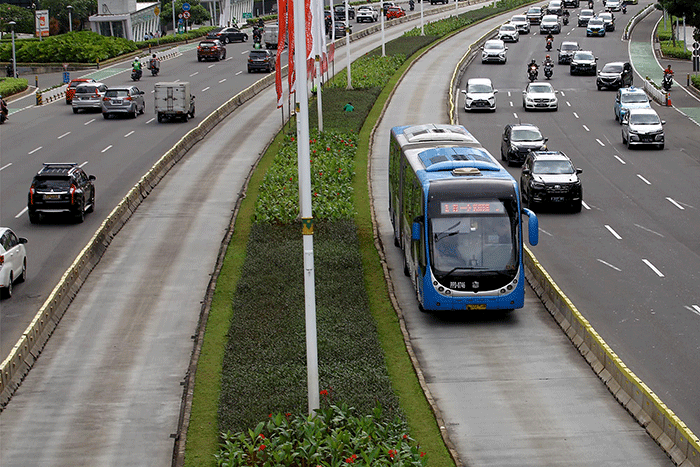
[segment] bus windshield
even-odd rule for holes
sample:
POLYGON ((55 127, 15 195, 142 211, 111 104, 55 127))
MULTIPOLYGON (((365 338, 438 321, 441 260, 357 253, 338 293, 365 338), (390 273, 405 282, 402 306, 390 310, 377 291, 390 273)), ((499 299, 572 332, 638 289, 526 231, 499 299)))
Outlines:
POLYGON ((436 277, 472 275, 479 272, 504 272, 508 275, 515 274, 518 264, 516 241, 517 230, 513 226, 518 224, 505 212, 495 215, 483 214, 459 216, 435 217, 430 220, 431 265, 436 277))

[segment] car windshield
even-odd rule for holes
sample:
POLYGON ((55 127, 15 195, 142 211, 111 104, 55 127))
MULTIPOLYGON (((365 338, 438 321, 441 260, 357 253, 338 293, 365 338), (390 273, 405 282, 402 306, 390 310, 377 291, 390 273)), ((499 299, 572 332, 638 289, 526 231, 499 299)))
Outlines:
POLYGON ((606 20, 612 20, 612 14, 610 13, 601 13, 600 12, 599 17, 606 20))
POLYGON ((529 142, 539 141, 543 139, 541 134, 539 130, 535 129, 514 129, 512 132, 511 139, 512 141, 529 142))
POLYGON ((35 179, 34 186, 37 190, 41 190, 66 191, 70 188, 70 179, 64 177, 62 178, 48 178, 43 177, 35 179))
POLYGON ((129 91, 125 89, 110 89, 112 90, 108 90, 105 94, 106 97, 113 97, 111 98, 118 97, 126 97, 129 95, 129 91))
POLYGON ((257 51, 253 50, 255 51, 250 51, 250 57, 253 58, 266 58, 267 56, 267 52, 265 51, 257 51))
POLYGON ((603 22, 603 20, 598 18, 594 18, 589 21, 589 26, 602 26, 603 22))
POLYGON ((569 161, 563 160, 541 160, 534 162, 532 172, 539 174, 571 174, 576 173, 572 165, 569 161))
POLYGON ((595 59, 594 58, 593 54, 589 53, 577 53, 574 57, 578 60, 587 60, 592 61, 595 59))
POLYGON ((217 44, 211 41, 207 41, 205 42, 200 42, 200 44, 198 44, 202 47, 213 47, 217 44))
POLYGON ((503 49, 503 46, 499 43, 487 42, 484 47, 484 49, 489 50, 499 50, 503 49))
POLYGON ((621 94, 621 102, 626 103, 648 103, 648 99, 646 94, 638 93, 631 93, 627 94, 621 94))
POLYGON ((535 84, 537 85, 533 85, 529 86, 528 91, 531 93, 552 93, 553 91, 551 86, 547 84, 535 84))
POLYGON ((492 87, 486 84, 472 84, 468 85, 468 92, 471 93, 491 93, 492 91, 492 87))
POLYGON ((563 43, 561 47, 561 50, 564 51, 573 51, 578 49, 578 45, 577 44, 569 43, 563 43))
POLYGON ((542 21, 543 24, 552 24, 557 23, 557 20, 554 18, 547 18, 545 17, 542 21))
POLYGON ((528 12, 528 13, 535 14, 539 14, 541 13, 541 9, 538 7, 531 7, 528 12))
POLYGON ((655 125, 660 123, 659 117, 654 114, 637 114, 630 116, 630 124, 643 125, 655 125))
POLYGON ((602 72, 607 73, 619 73, 623 71, 623 66, 620 64, 607 64, 603 67, 602 72))
POLYGON ((511 19, 512 22, 524 22, 526 21, 526 17, 525 16, 517 15, 515 17, 514 15, 511 19))
POLYGON ((510 32, 515 30, 515 26, 509 25, 503 25, 505 26, 501 26, 500 30, 503 31, 510 32))
POLYGON ((594 16, 594 12, 591 10, 582 10, 580 14, 581 17, 590 17, 594 16))

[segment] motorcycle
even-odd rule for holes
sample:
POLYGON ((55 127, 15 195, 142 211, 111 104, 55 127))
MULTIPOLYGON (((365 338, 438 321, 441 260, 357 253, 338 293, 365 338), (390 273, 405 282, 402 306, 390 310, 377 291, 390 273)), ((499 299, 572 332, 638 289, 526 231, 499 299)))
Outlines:
POLYGON ((672 85, 673 78, 673 74, 671 73, 665 73, 662 82, 662 87, 664 91, 669 92, 670 92, 672 85))
POLYGON ((142 75, 142 70, 140 69, 132 68, 131 79, 135 81, 141 80, 140 79, 142 75))
POLYGON ((553 74, 553 64, 549 63, 545 63, 544 66, 544 74, 547 79, 551 79, 551 78, 553 74))
POLYGON ((152 76, 156 76, 159 72, 160 65, 158 60, 152 58, 149 62, 149 67, 148 67, 152 74, 152 76))
POLYGON ((588 9, 593 9, 594 5, 594 2, 591 0, 589 0, 588 5, 588 9))
POLYGON ((258 44, 262 42, 262 28, 256 27, 253 31, 253 42, 258 44))
POLYGON ((627 13, 627 9, 626 4, 623 3, 622 7, 621 7, 623 15, 627 13))
POLYGON ((8 108, 4 100, 0 100, 0 124, 4 123, 8 118, 9 112, 8 108))
POLYGON ((538 76, 538 71, 536 66, 532 65, 528 68, 528 78, 530 82, 532 82, 536 80, 538 76))
POLYGON ((563 16, 563 25, 568 25, 569 21, 569 16, 565 16, 567 15, 563 16))
POLYGON ((551 51, 552 47, 553 40, 550 38, 548 38, 546 44, 546 49, 547 51, 551 51))

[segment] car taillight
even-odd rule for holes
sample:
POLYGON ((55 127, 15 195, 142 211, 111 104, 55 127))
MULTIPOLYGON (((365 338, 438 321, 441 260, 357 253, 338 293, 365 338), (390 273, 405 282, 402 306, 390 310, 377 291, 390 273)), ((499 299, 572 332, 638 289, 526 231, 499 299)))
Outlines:
POLYGON ((197 48, 198 52, 200 50, 202 50, 201 46, 198 46, 197 48))
POLYGON ((125 98, 123 99, 125 100, 130 101, 133 99, 131 98, 133 97, 129 96, 125 98))
POLYGON ((76 187, 74 184, 71 184, 70 190, 71 200, 71 204, 74 204, 74 195, 77 188, 76 187))
POLYGON ((110 99, 111 98, 105 97, 103 97, 103 101, 109 101, 110 99))
POLYGON ((30 204, 33 204, 33 198, 35 191, 34 187, 32 186, 31 185, 29 193, 30 199, 30 204))
POLYGON ((3 265, 4 263, 4 255, 0 255, 0 269, 3 265))

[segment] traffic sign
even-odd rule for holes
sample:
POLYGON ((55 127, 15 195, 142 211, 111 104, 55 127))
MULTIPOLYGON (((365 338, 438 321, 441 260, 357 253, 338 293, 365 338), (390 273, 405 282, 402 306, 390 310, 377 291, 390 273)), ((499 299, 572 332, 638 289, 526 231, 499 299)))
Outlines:
POLYGON ((189 11, 184 11, 182 14, 184 19, 189 19, 191 15, 189 11))
POLYGON ((245 19, 251 19, 253 17, 251 12, 245 12, 242 14, 242 18, 245 19))
POLYGON ((179 15, 178 13, 178 17, 181 21, 183 17, 183 15, 181 12, 179 15))
POLYGON ((191 7, 189 3, 183 3, 182 6, 182 10, 186 12, 190 10, 191 7))
POLYGON ((157 16, 159 15, 160 11, 159 7, 157 5, 154 10, 154 14, 157 16))

